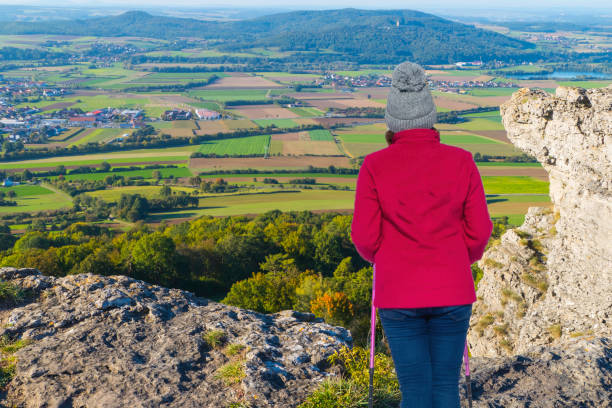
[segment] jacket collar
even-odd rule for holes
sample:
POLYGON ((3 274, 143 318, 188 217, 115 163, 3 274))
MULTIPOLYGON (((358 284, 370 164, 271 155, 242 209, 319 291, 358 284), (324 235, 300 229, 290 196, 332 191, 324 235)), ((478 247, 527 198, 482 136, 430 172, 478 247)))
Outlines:
POLYGON ((400 144, 418 142, 423 142, 440 143, 440 135, 437 129, 424 129, 418 128, 420 129, 411 129, 403 130, 399 132, 395 133, 392 140, 393 144, 397 143, 400 144))

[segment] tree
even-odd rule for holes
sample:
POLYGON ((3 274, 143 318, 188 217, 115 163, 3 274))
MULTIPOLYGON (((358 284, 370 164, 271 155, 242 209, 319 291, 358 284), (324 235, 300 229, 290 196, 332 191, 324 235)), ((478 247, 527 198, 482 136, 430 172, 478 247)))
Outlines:
POLYGON ((111 165, 107 162, 105 161, 100 164, 100 171, 104 172, 108 172, 111 168, 111 165))
POLYGON ((55 172, 58 175, 65 175, 67 171, 66 172, 66 167, 64 165, 60 165, 56 167, 55 172))
POLYGON ((176 264, 176 248, 173 240, 169 237, 159 232, 143 235, 134 245, 131 252, 132 258, 132 264, 138 278, 146 280, 151 278, 163 285, 169 286, 174 282, 177 277, 176 264))
POLYGON ((7 194, 8 194, 8 197, 12 198, 16 198, 17 196, 17 195, 16 191, 11 189, 12 190, 9 190, 7 194))
POLYGON ((162 174, 160 170, 154 170, 152 173, 152 177, 156 180, 158 181, 162 179, 162 174))
POLYGON ((160 190, 160 195, 163 197, 168 197, 172 195, 172 189, 167 185, 163 185, 160 190))
POLYGON ((336 325, 346 325, 352 318, 354 314, 353 307, 346 294, 342 292, 326 292, 321 296, 312 301, 311 306, 311 312, 315 314, 318 317, 324 318, 328 323, 336 325))

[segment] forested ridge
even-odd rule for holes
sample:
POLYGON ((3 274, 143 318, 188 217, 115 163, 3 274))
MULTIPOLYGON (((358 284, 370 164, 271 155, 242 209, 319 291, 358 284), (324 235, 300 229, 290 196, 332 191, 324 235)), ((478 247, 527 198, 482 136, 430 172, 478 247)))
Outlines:
POLYGON ((223 51, 235 51, 257 47, 278 47, 281 51, 315 52, 317 58, 346 60, 364 63, 392 63, 400 59, 408 58, 421 63, 446 63, 460 60, 485 59, 517 59, 526 60, 539 58, 540 52, 535 50, 533 44, 508 37, 500 34, 444 19, 433 15, 409 10, 369 10, 344 9, 320 11, 299 11, 277 14, 242 21, 202 21, 193 19, 158 16, 139 11, 128 12, 117 16, 108 16, 80 20, 40 22, 17 22, 7 23, 0 27, 0 34, 51 34, 109 36, 136 36, 167 39, 176 39, 182 37, 201 38, 211 40, 223 51))

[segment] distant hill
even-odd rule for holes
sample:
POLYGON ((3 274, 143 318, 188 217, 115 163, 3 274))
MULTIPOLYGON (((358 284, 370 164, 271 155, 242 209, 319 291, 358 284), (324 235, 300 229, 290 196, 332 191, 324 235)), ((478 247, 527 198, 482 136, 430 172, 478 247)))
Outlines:
POLYGON ((0 34, 53 34, 107 36, 137 36, 170 39, 181 37, 192 37, 222 40, 221 47, 227 50, 237 50, 259 46, 278 47, 285 51, 312 51, 325 50, 335 58, 362 63, 393 63, 405 59, 431 64, 480 59, 487 60, 529 59, 537 57, 534 44, 510 38, 500 34, 444 19, 433 15, 409 10, 370 10, 343 9, 319 11, 299 11, 277 14, 246 20, 225 22, 158 16, 139 11, 132 11, 120 15, 79 20, 29 23, 25 22, 7 23, 0 27, 0 34))

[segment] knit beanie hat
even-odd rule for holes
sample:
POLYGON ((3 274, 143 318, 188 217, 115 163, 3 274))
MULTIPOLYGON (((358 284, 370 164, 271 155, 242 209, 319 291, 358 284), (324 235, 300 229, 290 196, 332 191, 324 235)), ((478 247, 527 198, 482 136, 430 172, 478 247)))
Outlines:
POLYGON ((387 100, 385 119, 388 129, 394 132, 398 132, 405 129, 426 128, 432 128, 436 122, 436 109, 428 85, 424 69, 419 65, 409 62, 404 62, 396 67, 392 75, 392 85, 387 100))

